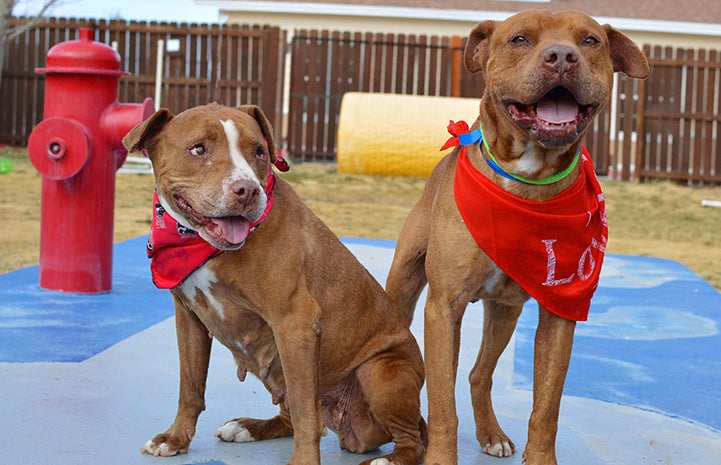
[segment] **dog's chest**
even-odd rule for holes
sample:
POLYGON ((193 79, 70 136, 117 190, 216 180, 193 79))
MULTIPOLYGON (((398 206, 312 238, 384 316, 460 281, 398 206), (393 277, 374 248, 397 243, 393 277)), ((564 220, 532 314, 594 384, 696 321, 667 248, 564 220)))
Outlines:
POLYGON ((175 292, 177 297, 185 300, 188 307, 194 312, 209 331, 209 336, 213 337, 230 350, 240 366, 256 374, 267 369, 277 356, 277 350, 271 328, 239 293, 220 282, 210 267, 206 265, 195 271, 175 292))

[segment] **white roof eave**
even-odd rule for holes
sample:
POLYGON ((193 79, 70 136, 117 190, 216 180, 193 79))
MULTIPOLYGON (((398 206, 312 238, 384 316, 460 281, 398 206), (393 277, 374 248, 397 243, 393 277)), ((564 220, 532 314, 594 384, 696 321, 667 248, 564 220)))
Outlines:
MULTIPOLYGON (((515 12, 471 10, 463 10, 382 6, 328 4, 319 2, 297 3, 278 1, 193 0, 197 5, 215 7, 221 10, 237 12, 252 12, 363 17, 374 17, 454 21, 464 22, 486 20, 504 20, 515 12)), ((704 36, 721 36, 721 24, 637 19, 617 17, 594 17, 599 22, 612 24, 615 28, 627 31, 697 35, 704 36)))

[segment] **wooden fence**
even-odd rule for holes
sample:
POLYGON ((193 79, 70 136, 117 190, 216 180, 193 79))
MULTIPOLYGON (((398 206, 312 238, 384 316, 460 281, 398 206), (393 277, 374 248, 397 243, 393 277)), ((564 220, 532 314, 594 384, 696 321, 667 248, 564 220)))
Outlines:
MULTIPOLYGON (((292 157, 307 160, 334 160, 336 155, 336 132, 341 100, 344 93, 350 91, 478 98, 482 95, 485 84, 480 74, 469 74, 463 67, 463 53, 466 39, 458 37, 410 36, 387 34, 323 32, 302 30, 296 32, 292 41, 292 48, 288 150, 292 157)), ((597 172, 606 174, 611 163, 609 138, 610 112, 606 109, 594 123, 594 127, 585 144, 594 157, 597 172)))
POLYGON ((288 145, 290 156, 307 160, 334 160, 336 153, 336 135, 338 115, 343 94, 348 91, 440 96, 461 95, 460 86, 465 84, 467 93, 480 97, 483 82, 462 79, 458 60, 463 44, 459 37, 448 37, 339 32, 296 30, 292 42, 288 145))
MULTIPOLYGON (((167 44, 163 66, 162 105, 177 111, 212 100, 227 104, 255 103, 261 105, 274 123, 277 137, 293 159, 333 161, 336 155, 336 131, 341 99, 346 91, 376 92, 480 98, 484 85, 482 77, 464 72, 462 61, 464 38, 297 30, 288 47, 283 33, 276 28, 232 26, 51 20, 36 27, 11 43, 1 88, 0 143, 24 145, 33 126, 42 119, 43 76, 34 74, 34 67, 44 66, 47 50, 56 43, 75 38, 77 27, 95 27, 97 40, 116 44, 122 59, 121 68, 133 74, 122 80, 120 102, 137 102, 154 94, 157 45, 161 38, 167 44), (283 121, 284 92, 288 92, 287 101, 288 119, 283 121), (286 53, 290 53, 290 70, 286 77, 284 66, 286 53)), ((597 173, 621 180, 666 179, 693 184, 721 184, 721 144, 719 136, 721 97, 721 53, 714 51, 644 47, 651 66, 651 77, 643 82, 617 75, 614 98, 594 122, 585 142, 593 156, 597 173)))
MULTIPOLYGON (((596 119, 587 134, 585 144, 593 156, 596 172, 622 181, 637 180, 667 179, 694 184, 721 184, 721 140, 719 133, 721 98, 721 53, 715 51, 662 49, 646 46, 644 50, 649 59, 651 74, 647 81, 639 81, 618 73, 614 95, 609 104, 596 119)), ((293 157, 308 160, 335 160, 336 125, 342 96, 347 91, 384 92, 421 95, 480 97, 484 87, 482 77, 464 72, 461 58, 466 39, 395 35, 334 33, 302 30, 297 32, 292 42, 289 139, 288 148, 293 157)))
POLYGON ((644 50, 651 66, 651 77, 640 85, 638 114, 639 128, 638 148, 635 163, 636 176, 641 180, 664 179, 686 182, 690 184, 721 184, 721 116, 719 111, 721 106, 721 54, 717 51, 677 49, 645 46, 644 50))
POLYGON ((132 74, 121 79, 119 102, 139 102, 156 94, 156 70, 161 65, 162 85, 160 92, 160 106, 168 108, 177 113, 187 108, 212 101, 229 105, 250 104, 260 105, 276 128, 279 139, 282 117, 282 81, 284 62, 285 35, 277 28, 240 26, 126 22, 122 21, 94 21, 67 19, 51 19, 30 29, 9 44, 2 83, 1 96, 3 109, 0 115, 0 143, 24 145, 34 125, 42 119, 44 95, 44 76, 34 73, 35 68, 45 66, 47 52, 54 45, 64 41, 76 39, 79 27, 95 28, 95 40, 114 46, 120 55, 120 68, 132 74), (165 47, 162 62, 157 59, 160 40, 165 47))

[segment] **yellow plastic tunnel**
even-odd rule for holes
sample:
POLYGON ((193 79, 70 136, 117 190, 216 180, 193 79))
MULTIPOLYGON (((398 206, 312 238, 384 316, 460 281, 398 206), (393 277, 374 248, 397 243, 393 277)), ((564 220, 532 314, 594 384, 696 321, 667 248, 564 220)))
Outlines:
POLYGON ((478 116, 479 99, 350 92, 344 94, 340 109, 337 139, 337 160, 339 173, 376 174, 400 176, 428 177, 434 166, 449 150, 441 152, 440 148, 450 136, 447 131, 449 121, 465 120, 470 126, 478 116))

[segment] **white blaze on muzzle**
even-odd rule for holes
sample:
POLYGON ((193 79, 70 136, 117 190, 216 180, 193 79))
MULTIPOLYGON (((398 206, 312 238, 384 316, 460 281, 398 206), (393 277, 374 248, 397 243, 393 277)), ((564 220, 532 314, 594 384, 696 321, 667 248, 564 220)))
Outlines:
MULTIPOLYGON (((231 173, 222 180, 223 190, 223 197, 219 200, 221 209, 228 210, 228 200, 234 196, 232 185, 239 180, 249 182, 260 192, 257 201, 250 212, 244 212, 253 220, 261 215, 267 205, 267 197, 255 172, 239 149, 240 136, 237 128, 232 120, 220 120, 228 141, 228 152, 234 168, 231 173)), ((232 243, 242 243, 248 235, 249 220, 240 216, 223 218, 212 218, 213 222, 217 224, 227 240, 232 243)))
POLYGON ((263 190, 259 180, 256 174, 244 156, 239 149, 239 142, 240 136, 237 128, 232 120, 219 120, 226 134, 228 141, 228 149, 230 157, 234 167, 233 171, 223 180, 224 193, 234 181, 241 180, 250 181, 254 183, 258 189, 262 192, 263 190))

